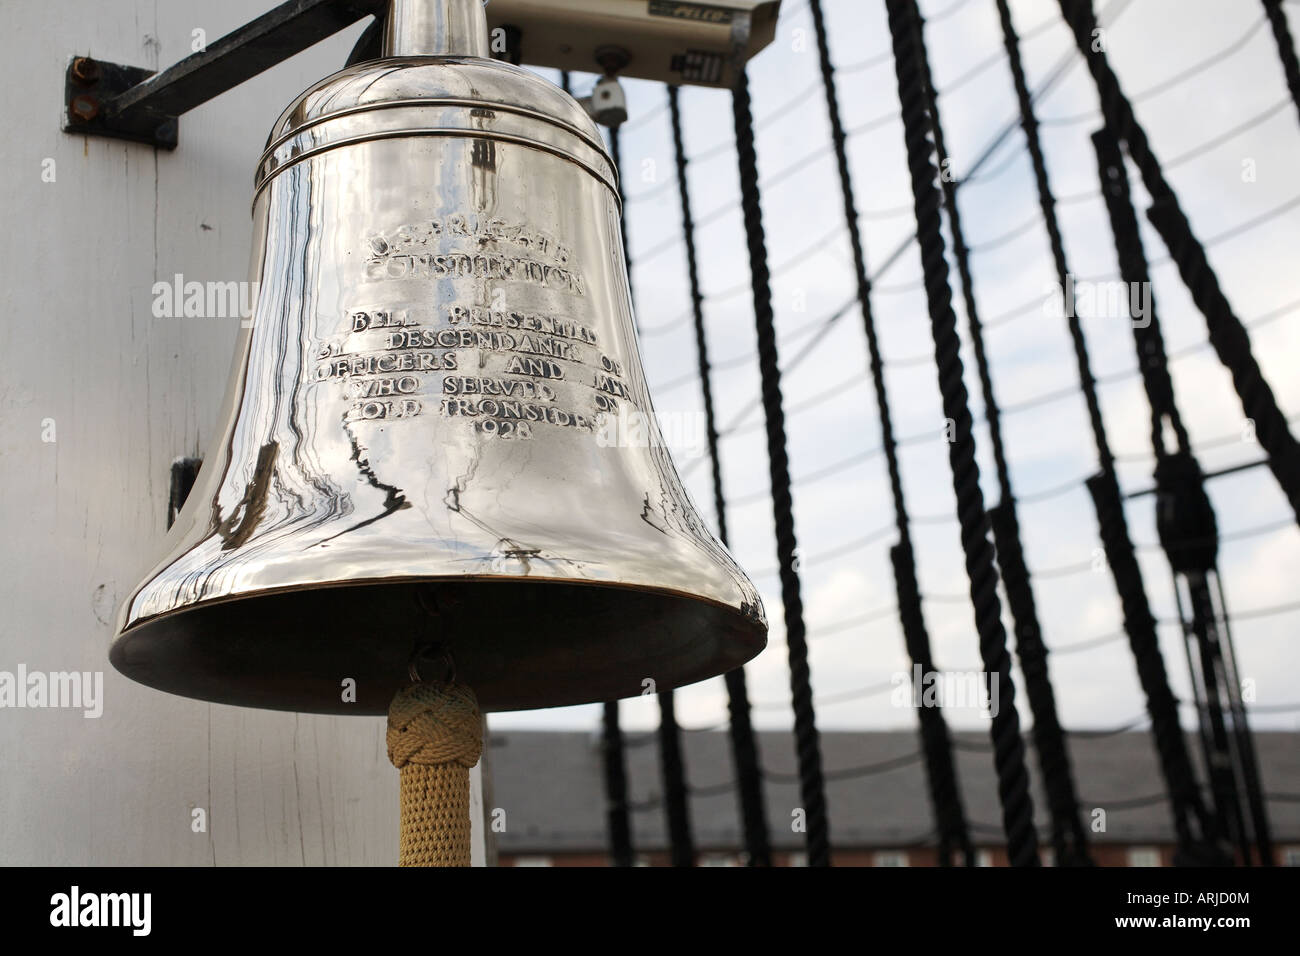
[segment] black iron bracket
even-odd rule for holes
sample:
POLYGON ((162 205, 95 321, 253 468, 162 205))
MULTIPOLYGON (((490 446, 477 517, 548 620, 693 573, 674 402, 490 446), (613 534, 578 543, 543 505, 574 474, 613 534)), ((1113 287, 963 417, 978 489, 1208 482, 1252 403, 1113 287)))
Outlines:
POLYGON ((179 116, 349 26, 384 9, 383 0, 289 0, 161 72, 80 57, 74 58, 65 69, 65 132, 129 140, 171 150, 177 146, 179 116))

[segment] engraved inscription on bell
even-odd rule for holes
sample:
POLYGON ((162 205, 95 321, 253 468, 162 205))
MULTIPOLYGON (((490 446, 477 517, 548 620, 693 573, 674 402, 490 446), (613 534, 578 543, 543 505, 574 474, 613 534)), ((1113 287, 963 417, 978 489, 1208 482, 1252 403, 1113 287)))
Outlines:
POLYGON ((582 320, 590 308, 583 274, 572 250, 550 233, 503 220, 459 215, 367 233, 361 243, 364 277, 357 290, 361 307, 349 312, 343 329, 319 341, 313 384, 333 389, 346 406, 345 423, 405 421, 431 412, 466 425, 481 435, 510 440, 535 440, 540 425, 595 433, 605 413, 618 413, 622 405, 639 408, 623 376, 623 363, 602 351, 599 332, 582 320), (441 284, 429 298, 451 297, 445 304, 403 309, 365 308, 366 297, 375 298, 375 285, 421 280, 441 284))

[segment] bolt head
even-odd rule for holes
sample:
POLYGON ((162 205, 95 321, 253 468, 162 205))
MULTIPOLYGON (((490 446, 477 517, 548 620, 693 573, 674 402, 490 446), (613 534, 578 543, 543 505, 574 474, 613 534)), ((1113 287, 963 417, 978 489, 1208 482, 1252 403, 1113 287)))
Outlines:
POLYGON ((88 122, 94 119, 99 113, 99 101, 94 97, 87 94, 75 96, 70 104, 70 114, 83 122, 88 122))
POLYGON ((74 59, 72 66, 72 75, 76 81, 84 85, 90 85, 98 81, 101 75, 100 65, 94 59, 87 57, 79 57, 74 59))

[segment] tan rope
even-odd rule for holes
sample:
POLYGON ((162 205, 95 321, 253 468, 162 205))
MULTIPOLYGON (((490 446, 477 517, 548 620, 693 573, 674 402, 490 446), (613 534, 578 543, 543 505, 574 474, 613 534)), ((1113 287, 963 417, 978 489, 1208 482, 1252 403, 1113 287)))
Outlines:
POLYGON ((482 749, 482 719, 474 693, 462 684, 419 683, 397 693, 390 706, 387 735, 388 756, 400 773, 401 828, 399 866, 470 866, 469 770, 478 762, 482 749))

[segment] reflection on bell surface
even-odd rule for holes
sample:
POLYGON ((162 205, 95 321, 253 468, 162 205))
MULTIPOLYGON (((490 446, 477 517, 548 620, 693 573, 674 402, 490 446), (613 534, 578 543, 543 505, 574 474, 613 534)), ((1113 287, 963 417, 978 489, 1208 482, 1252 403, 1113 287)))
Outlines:
POLYGON ((383 714, 419 648, 441 645, 487 711, 573 704, 638 695, 649 678, 660 691, 720 674, 751 659, 765 645, 766 625, 758 593, 697 514, 652 423, 649 442, 620 442, 612 421, 653 414, 635 340, 619 226, 615 172, 592 122, 574 99, 533 74, 488 58, 486 29, 478 2, 396 3, 386 25, 384 58, 347 68, 304 92, 277 121, 257 171, 252 278, 260 287, 253 322, 241 337, 219 434, 168 540, 168 554, 124 603, 110 660, 131 678, 174 693, 232 704, 317 712, 383 714), (356 703, 344 702, 343 681, 356 680, 356 703))

